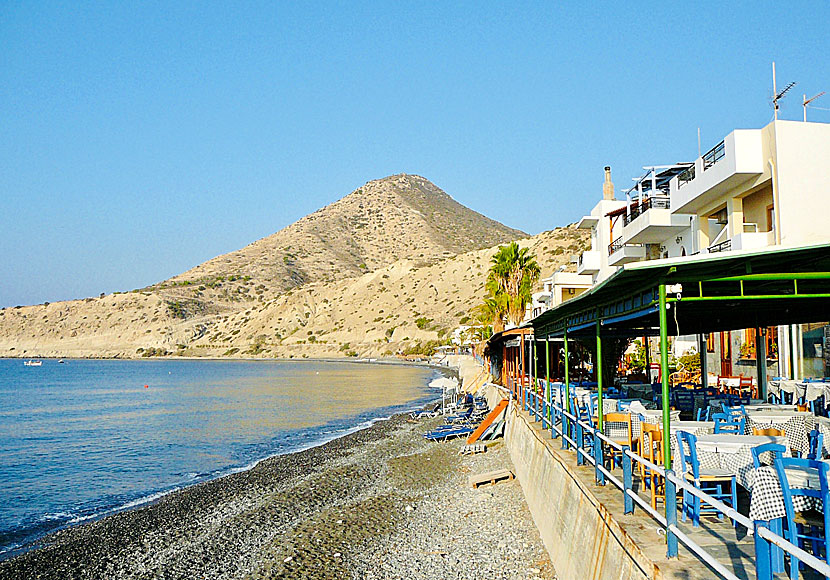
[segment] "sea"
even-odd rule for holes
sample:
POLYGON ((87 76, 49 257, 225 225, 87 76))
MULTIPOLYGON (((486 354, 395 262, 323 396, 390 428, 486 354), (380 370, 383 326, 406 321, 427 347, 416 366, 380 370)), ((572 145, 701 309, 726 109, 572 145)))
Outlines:
POLYGON ((316 446, 402 412, 417 408, 441 395, 427 385, 441 374, 434 368, 365 362, 137 360, 44 360, 41 366, 25 366, 21 359, 0 359, 0 560, 16 555, 50 532, 153 501, 174 490, 250 468, 263 459, 316 446))

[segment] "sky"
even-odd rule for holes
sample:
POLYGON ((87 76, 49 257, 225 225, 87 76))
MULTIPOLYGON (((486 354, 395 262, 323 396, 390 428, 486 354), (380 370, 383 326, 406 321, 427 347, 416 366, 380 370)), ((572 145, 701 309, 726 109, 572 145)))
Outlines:
MULTIPOLYGON (((610 165, 618 193, 647 166, 695 159, 699 131, 704 152, 736 128, 760 128, 772 120, 771 62, 776 61, 779 88, 792 80, 799 83, 782 102, 781 119, 802 119, 801 97, 830 89, 830 2, 592 3, 528 2, 134 2, 9 2, 0 5, 0 307, 77 298, 144 287, 268 235, 374 179, 401 172, 423 175, 464 205, 531 235, 579 220, 601 196, 604 165, 610 165)), ((809 120, 830 122, 830 111, 810 109, 809 120)), ((830 109, 830 94, 814 104, 830 109)))

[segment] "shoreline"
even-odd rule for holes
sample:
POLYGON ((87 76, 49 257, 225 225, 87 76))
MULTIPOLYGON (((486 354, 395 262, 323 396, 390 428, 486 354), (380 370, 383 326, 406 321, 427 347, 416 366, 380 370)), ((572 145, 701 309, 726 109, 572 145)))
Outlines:
MULTIPOLYGON (((428 443, 420 435, 441 419, 413 423, 401 414, 315 447, 262 460, 253 468, 175 491, 153 502, 49 534, 24 554, 0 561, 0 578, 305 578, 317 580, 340 578, 441 578, 454 549, 485 550, 489 563, 501 571, 499 578, 528 578, 527 570, 543 570, 535 563, 547 558, 517 483, 474 491, 465 485, 470 463, 510 462, 502 445, 493 442, 494 451, 466 459, 457 454, 462 442, 428 443), (409 556, 392 546, 447 542, 447 538, 436 532, 445 517, 455 526, 451 543, 439 550, 423 549, 409 556), (494 517, 517 518, 507 532, 497 526, 470 527, 472 518, 480 516, 489 521, 494 517), (521 544, 524 562, 515 575, 503 572, 506 562, 516 560, 516 546, 521 544), (467 513, 472 501, 490 507, 476 514, 467 513), (374 576, 380 565, 392 567, 384 575, 374 576), (504 535, 518 534, 517 539, 505 542, 504 535), (496 534, 482 545, 485 536, 496 534)), ((459 553, 451 562, 476 577, 477 572, 459 553)), ((552 571, 540 577, 552 578, 552 571)))

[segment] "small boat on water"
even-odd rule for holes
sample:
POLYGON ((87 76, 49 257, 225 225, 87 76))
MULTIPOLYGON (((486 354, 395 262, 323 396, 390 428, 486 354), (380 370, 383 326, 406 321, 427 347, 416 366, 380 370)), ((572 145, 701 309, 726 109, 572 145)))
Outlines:
POLYGON ((38 360, 27 360, 29 361, 24 361, 24 366, 34 366, 38 367, 42 366, 42 361, 38 360))

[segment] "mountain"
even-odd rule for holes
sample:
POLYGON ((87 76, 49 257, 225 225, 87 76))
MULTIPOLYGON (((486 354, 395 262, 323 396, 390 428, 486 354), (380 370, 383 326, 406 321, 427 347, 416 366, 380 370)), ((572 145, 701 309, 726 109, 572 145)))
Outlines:
POLYGON ((362 275, 402 259, 410 259, 420 263, 430 263, 445 257, 527 236, 523 232, 507 227, 460 204, 428 180, 416 175, 400 174, 369 182, 345 197, 303 218, 272 235, 257 241, 237 251, 214 258, 172 279, 173 282, 210 280, 218 276, 249 276, 275 290, 284 291, 310 282, 327 281, 362 275))
POLYGON ((307 357, 355 355, 376 356, 441 339, 469 317, 471 309, 482 299, 489 260, 499 244, 517 239, 535 253, 546 277, 589 244, 585 232, 571 226, 529 237, 464 207, 423 177, 398 174, 368 183, 344 198, 247 247, 213 259, 164 282, 134 291, 78 300, 0 310, 0 356, 84 356, 133 357, 150 355, 307 357))

